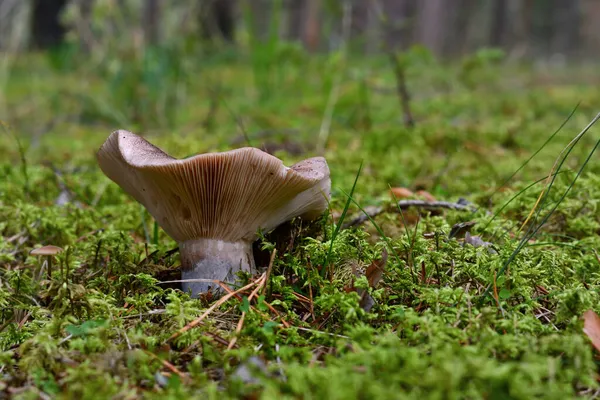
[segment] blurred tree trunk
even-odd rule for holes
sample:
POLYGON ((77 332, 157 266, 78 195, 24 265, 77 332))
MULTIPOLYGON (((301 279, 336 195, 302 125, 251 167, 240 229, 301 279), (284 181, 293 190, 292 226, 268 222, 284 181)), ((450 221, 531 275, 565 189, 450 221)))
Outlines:
POLYGON ((32 44, 35 48, 39 48, 43 49, 55 46, 61 44, 64 38, 65 33, 65 29, 60 22, 60 14, 66 4, 66 0, 33 0, 32 19, 32 44))
POLYGON ((161 4, 159 0, 146 0, 143 4, 143 24, 144 40, 147 45, 157 45, 160 40, 160 24, 161 4))
POLYGON ((287 16, 287 23, 288 29, 285 36, 289 40, 294 41, 298 41, 302 39, 303 24, 306 6, 306 0, 291 0, 287 2, 286 12, 287 16))
POLYGON ((580 0, 582 20, 580 34, 583 40, 582 52, 584 52, 585 57, 597 59, 600 58, 600 1, 596 0, 580 0))
POLYGON ((384 39, 388 48, 397 50, 406 49, 414 42, 415 36, 415 27, 418 26, 416 19, 418 18, 418 2, 414 0, 386 0, 382 2, 383 11, 386 21, 384 22, 386 26, 384 39))
POLYGON ((213 12, 219 32, 225 40, 232 42, 235 37, 235 4, 234 0, 218 0, 213 3, 213 12))
POLYGON ((235 0, 200 0, 199 14, 200 24, 202 35, 205 39, 211 40, 219 36, 229 42, 233 42, 235 37, 235 0))
MULTIPOLYGON (((366 4, 366 7, 362 8, 358 4, 355 8, 357 14, 362 13, 362 18, 366 19, 365 25, 360 34, 363 36, 363 48, 366 54, 371 54, 378 53, 383 47, 384 43, 382 42, 384 39, 385 28, 382 23, 381 19, 375 5, 371 2, 361 2, 360 5, 366 4)), ((353 25, 355 20, 361 18, 358 15, 355 17, 353 14, 353 25)))
MULTIPOLYGON (((579 26, 581 25, 580 10, 581 5, 579 0, 556 0, 555 3, 552 25, 556 28, 553 35, 551 45, 551 50, 553 54, 573 55, 577 54, 577 50, 581 41, 579 35, 579 26)), ((596 20, 597 25, 600 21, 596 20)))
POLYGON ((494 0, 492 7, 492 22, 490 26, 491 28, 489 39, 489 44, 494 47, 501 47, 505 44, 504 39, 505 39, 506 23, 507 4, 507 0, 494 0))
POLYGON ((272 13, 273 1, 269 0, 246 0, 249 4, 250 21, 251 25, 249 28, 253 39, 264 41, 268 39, 270 33, 272 13))
POLYGON ((532 42, 533 23, 534 3, 535 0, 511 0, 509 6, 512 24, 512 40, 511 40, 509 56, 512 59, 519 59, 529 55, 532 42))
POLYGON ((29 3, 22 0, 0 0, 0 50, 9 51, 11 52, 24 48, 27 42, 29 34, 29 24, 31 8, 29 3))
POLYGON ((532 42, 532 55, 535 57, 545 57, 550 53, 551 47, 550 48, 551 40, 555 28, 552 23, 553 17, 553 9, 555 5, 555 0, 534 0, 532 17, 533 23, 531 34, 532 42))
POLYGON ((439 56, 443 52, 446 29, 447 4, 445 0, 427 0, 419 3, 418 41, 430 49, 435 54, 439 56))
POLYGON ((473 17, 478 8, 479 0, 452 0, 451 6, 448 11, 445 36, 444 50, 444 54, 450 56, 459 56, 469 51, 469 46, 470 42, 469 38, 470 28, 474 19, 473 17))
POLYGON ((369 29, 373 29, 374 27, 370 25, 370 16, 371 2, 367 1, 362 2, 355 2, 352 11, 350 33, 350 40, 353 44, 356 42, 366 42, 369 29))
POLYGON ((89 53, 92 49, 94 42, 94 37, 91 28, 92 11, 94 6, 94 0, 77 0, 77 8, 78 6, 79 17, 75 23, 76 25, 76 30, 79 34, 80 47, 84 52, 89 53))
POLYGON ((317 50, 320 42, 320 20, 319 15, 321 11, 321 0, 307 0, 305 17, 303 31, 303 42, 308 51, 313 52, 317 50))

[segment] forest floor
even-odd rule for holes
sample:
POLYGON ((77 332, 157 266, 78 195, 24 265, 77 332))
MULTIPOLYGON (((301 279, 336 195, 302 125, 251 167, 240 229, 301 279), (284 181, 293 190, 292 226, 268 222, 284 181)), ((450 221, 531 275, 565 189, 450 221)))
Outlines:
MULTIPOLYGON (((140 71, 114 65, 100 73, 92 68, 74 68, 37 54, 16 61, 4 74, 0 113, 4 131, 0 142, 0 398, 123 398, 291 398, 314 399, 391 398, 593 398, 599 395, 597 354, 584 331, 582 317, 587 310, 600 310, 600 154, 591 155, 600 137, 600 127, 594 127, 571 147, 567 146, 600 111, 600 92, 593 74, 582 70, 504 67, 477 56, 449 66, 416 55, 405 64, 413 127, 406 125, 389 60, 356 61, 337 58, 301 58, 268 66, 216 59, 195 71, 177 71, 177 79, 157 68, 140 71), (217 299, 192 299, 167 280, 178 279, 179 261, 177 244, 157 227, 148 213, 99 170, 94 154, 111 132, 120 128, 135 131, 176 158, 251 145, 270 151, 289 165, 313 155, 325 155, 331 171, 332 191, 330 210, 317 222, 294 221, 255 243, 259 276, 243 278, 254 285, 210 309, 217 299), (29 254, 42 245, 60 246, 49 273, 47 258, 29 254), (433 200, 437 206, 399 207, 395 200, 433 200), (444 207, 442 202, 458 203, 458 209, 444 207), (272 271, 262 279, 273 254, 272 271)), ((590 319, 587 334, 599 333, 590 319)))

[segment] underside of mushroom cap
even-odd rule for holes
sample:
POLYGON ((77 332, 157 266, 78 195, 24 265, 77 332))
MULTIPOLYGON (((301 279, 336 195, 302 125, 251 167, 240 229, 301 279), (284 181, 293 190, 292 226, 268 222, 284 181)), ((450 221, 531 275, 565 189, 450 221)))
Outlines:
POLYGON ((297 216, 315 217, 326 209, 330 193, 329 169, 324 158, 319 157, 307 159, 288 168, 277 158, 255 148, 243 148, 226 152, 203 154, 180 160, 173 158, 142 138, 128 131, 121 130, 112 133, 97 153, 99 164, 104 173, 123 188, 129 194, 146 207, 163 229, 178 242, 200 238, 213 238, 231 242, 242 240, 253 240, 258 230, 268 231, 285 221, 297 216))

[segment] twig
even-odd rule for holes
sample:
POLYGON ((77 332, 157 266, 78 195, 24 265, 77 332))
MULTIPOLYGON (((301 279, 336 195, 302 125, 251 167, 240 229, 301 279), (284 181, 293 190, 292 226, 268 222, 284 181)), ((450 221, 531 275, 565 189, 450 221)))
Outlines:
POLYGON ((169 342, 201 323, 203 319, 207 317, 213 310, 217 308, 236 295, 260 283, 265 275, 263 274, 258 280, 251 283, 233 292, 226 294, 205 311, 200 317, 193 321, 189 323, 178 331, 172 335, 166 340, 169 342))
POLYGON ((275 248, 272 253, 270 259, 268 267, 266 273, 265 283, 263 287, 262 294, 264 295, 266 291, 268 283, 272 270, 274 263, 275 258, 277 253, 277 249, 275 248))
MULTIPOLYGON (((221 90, 220 86, 217 86, 217 88, 213 90, 209 90, 210 95, 209 100, 209 108, 202 124, 203 128, 208 132, 210 132, 213 130, 217 112, 218 113, 220 92, 221 90)), ((245 135, 246 141, 247 139, 247 135, 245 135)))
POLYGON ((438 209, 442 208, 455 210, 460 211, 471 211, 472 206, 456 203, 444 201, 438 201, 430 202, 423 200, 402 200, 397 203, 399 208, 404 209, 411 207, 424 208, 422 209, 431 210, 438 209))
POLYGON ((124 319, 138 318, 139 317, 153 315, 160 315, 166 313, 166 309, 157 309, 144 313, 143 313, 132 315, 119 316, 119 318, 124 319))
POLYGON ((73 336, 74 335, 70 334, 69 335, 58 342, 58 344, 59 346, 63 344, 72 338, 73 336))
POLYGON ((292 293, 300 302, 309 303, 310 303, 310 299, 303 295, 294 291, 292 293))
MULTIPOLYGON (((473 206, 444 201, 437 201, 431 202, 423 200, 401 200, 397 202, 397 204, 400 210, 412 207, 420 208, 425 210, 448 209, 459 211, 471 211, 473 206)), ((351 220, 343 224, 342 229, 346 229, 364 223, 370 218, 372 218, 386 211, 386 209, 382 207, 377 207, 372 210, 362 214, 351 220)))
POLYGON ((342 229, 345 229, 359 225, 369 220, 369 217, 373 218, 374 217, 380 214, 386 210, 382 207, 378 207, 366 213, 361 213, 360 215, 353 219, 347 222, 342 225, 342 229))
POLYGON ((500 310, 503 317, 504 317, 505 314, 502 306, 500 302, 499 296, 497 288, 497 271, 494 271, 493 288, 493 296, 496 302, 498 307, 500 310))
POLYGON ((123 332, 124 337, 126 341, 127 347, 128 345, 128 350, 132 350, 132 348, 131 343, 125 330, 123 332))
MULTIPOLYGON (((230 293, 234 293, 234 292, 226 283, 222 282, 219 281, 218 284, 225 292, 230 293)), ((239 300, 240 301, 242 301, 242 297, 238 294, 234 294, 235 298, 239 300)))
MULTIPOLYGON (((278 311, 270 304, 265 300, 263 300, 263 304, 272 312, 278 317, 281 319, 281 323, 283 324, 285 328, 289 328, 290 326, 288 322, 284 319, 283 319, 278 311)), ((226 285, 221 282, 219 282, 219 284, 225 291, 229 293, 233 293, 233 291, 226 285)), ((267 313, 262 313, 253 306, 251 304, 250 306, 253 310, 258 312, 267 317, 267 313)), ((241 301, 242 297, 237 294, 234 294, 237 299, 241 301)))
POLYGON ((299 327, 294 327, 299 330, 304 331, 315 334, 319 334, 331 336, 341 338, 349 339, 349 337, 344 335, 337 334, 321 331, 307 328, 299 327))
POLYGON ((176 374, 184 381, 188 381, 189 377, 168 361, 160 359, 158 356, 146 350, 143 350, 146 354, 159 361, 163 364, 163 366, 170 370, 172 372, 176 374))
POLYGON ((310 313, 312 317, 313 322, 316 320, 314 312, 313 296, 312 287, 309 280, 309 293, 310 309, 310 313))
POLYGON ((415 124, 410 107, 410 96, 406 85, 405 72, 404 68, 398 59, 398 56, 392 51, 390 51, 389 55, 392 65, 396 81, 397 92, 402 110, 404 123, 406 127, 412 128, 415 124))
MULTIPOLYGON (((242 329, 245 318, 246 312, 242 310, 242 314, 236 328, 235 335, 233 339, 230 342, 227 348, 229 350, 233 348, 242 329)), ((266 275, 263 275, 259 283, 255 289, 251 293, 248 297, 249 304, 252 300, 258 293, 262 289, 266 282, 266 275)), ((272 255, 272 260, 274 257, 272 255)), ((275 251, 272 253, 275 254, 275 251)))
POLYGON ((187 279, 185 280, 174 280, 157 282, 158 285, 164 284, 181 283, 196 283, 198 282, 211 283, 217 284, 221 283, 220 281, 211 279, 187 279))
POLYGON ((267 308, 277 316, 280 318, 281 322, 284 326, 285 328, 289 328, 290 326, 290 325, 280 314, 274 307, 265 300, 264 299, 263 304, 268 307, 267 308))

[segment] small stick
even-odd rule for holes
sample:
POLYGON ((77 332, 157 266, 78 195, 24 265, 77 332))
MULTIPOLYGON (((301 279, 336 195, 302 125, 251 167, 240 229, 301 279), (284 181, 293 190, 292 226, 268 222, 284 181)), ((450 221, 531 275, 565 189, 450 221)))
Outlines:
POLYGON ((360 215, 353 219, 347 222, 342 225, 342 229, 345 229, 359 225, 369 220, 369 216, 371 219, 380 214, 384 211, 384 207, 377 207, 377 208, 369 212, 360 214, 360 215))
POLYGON ((314 322, 316 318, 315 319, 314 309, 313 298, 312 287, 309 280, 309 293, 310 299, 309 297, 310 305, 310 313, 314 322))
MULTIPOLYGON (((412 207, 421 208, 426 210, 445 209, 449 209, 459 211, 472 211, 472 206, 456 203, 444 201, 436 201, 432 202, 423 200, 401 200, 396 203, 400 209, 406 209, 412 207)), ((342 225, 342 229, 346 229, 366 222, 369 218, 373 218, 386 211, 383 207, 378 207, 368 213, 364 213, 349 221, 342 225)))
POLYGON ((400 62, 397 55, 393 51, 389 50, 389 56, 392 64, 393 70, 396 80, 397 92, 403 114, 403 121, 406 127, 412 128, 415 124, 410 107, 410 96, 406 84, 405 69, 400 62))
POLYGON ((594 248, 593 251, 595 255, 596 259, 600 265, 600 256, 596 250, 594 248))
POLYGON ((299 301, 307 303, 310 303, 310 299, 303 295, 297 292, 293 291, 292 294, 296 297, 297 297, 299 301))
POLYGON ((181 283, 189 283, 202 282, 220 284, 220 281, 216 280, 208 279, 187 279, 183 280, 174 280, 157 282, 158 285, 164 284, 181 283))
POLYGON ((233 292, 229 293, 221 298, 205 311, 200 317, 195 320, 191 322, 169 337, 166 341, 171 341, 201 323, 203 319, 207 317, 212 311, 220 306, 233 297, 237 294, 242 292, 258 284, 263 280, 264 274, 258 280, 251 283, 233 292))
MULTIPOLYGON (((271 312, 272 312, 281 319, 281 321, 285 328, 289 328, 290 326, 288 322, 284 319, 283 319, 278 311, 270 304, 265 300, 263 300, 263 305, 264 303, 271 312)), ((221 283, 219 283, 222 288, 229 293, 232 293, 232 291, 228 286, 221 283)), ((250 306, 253 310, 258 312, 265 316, 267 315, 266 313, 262 313, 255 308, 254 306, 250 305, 250 306)), ((241 301, 243 299, 238 294, 234 294, 236 298, 241 301)))
POLYGON ((401 209, 405 209, 411 207, 415 207, 430 210, 442 208, 455 210, 460 211, 470 211, 472 207, 468 205, 444 201, 438 201, 430 202, 423 200, 402 200, 398 201, 398 205, 401 209))
POLYGON ((336 337, 342 338, 349 339, 349 337, 344 335, 336 334, 307 328, 299 327, 294 327, 297 329, 302 331, 309 332, 315 334, 321 334, 336 337))
POLYGON ((498 292, 497 289, 497 272, 495 271, 494 270, 493 288, 494 298, 498 304, 499 305, 500 305, 498 292))
POLYGON ((281 323, 283 324, 285 328, 289 328, 290 326, 290 325, 280 314, 274 307, 265 300, 264 299, 263 304, 265 304, 269 310, 275 314, 281 319, 281 323))
POLYGON ((277 253, 277 249, 275 248, 272 253, 270 259, 267 271, 266 272, 266 277, 262 292, 262 295, 264 295, 266 291, 268 283, 272 270, 274 263, 275 258, 277 253))
POLYGON ((505 314, 501 304, 500 301, 497 288, 497 271, 494 271, 493 286, 493 296, 497 304, 497 305, 501 312, 504 317, 504 313, 505 314))
MULTIPOLYGON (((245 318, 246 313, 247 312, 243 311, 240 319, 236 328, 235 336, 230 342, 227 348, 229 350, 233 348, 242 329, 245 318)), ((266 281, 266 275, 263 275, 260 282, 257 286, 251 293, 248 297, 248 302, 250 303, 254 297, 263 287, 266 281)), ((275 257, 273 256, 270 258, 272 259, 275 257)), ((275 254, 275 251, 272 253, 275 254)))
MULTIPOLYGON (((223 282, 218 282, 218 285, 228 293, 233 293, 233 291, 228 285, 223 282)), ((239 300, 240 301, 242 301, 242 297, 238 294, 235 294, 235 298, 239 300)))
POLYGON ((187 381, 188 381, 188 376, 179 370, 179 369, 169 362, 165 360, 160 359, 158 356, 146 350, 143 350, 146 354, 160 361, 163 365, 165 367, 171 371, 172 372, 178 375, 182 380, 187 381))

